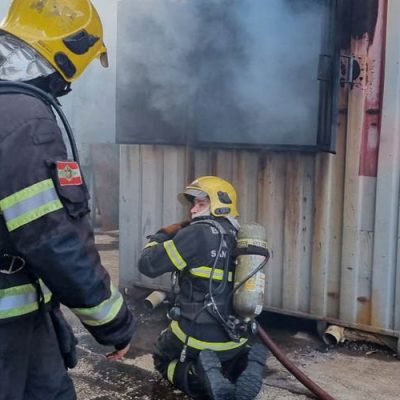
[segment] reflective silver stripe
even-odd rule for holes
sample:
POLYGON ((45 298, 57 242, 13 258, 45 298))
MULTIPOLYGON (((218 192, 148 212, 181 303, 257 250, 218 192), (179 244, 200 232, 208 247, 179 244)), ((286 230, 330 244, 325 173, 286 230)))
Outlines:
POLYGON ((172 239, 167 241, 163 242, 163 245, 172 264, 179 270, 181 270, 185 268, 187 264, 185 260, 182 257, 176 247, 172 239))
POLYGON ((37 301, 37 295, 36 290, 33 285, 29 285, 31 286, 31 291, 25 293, 12 295, 7 296, 0 299, 0 311, 4 311, 9 310, 13 308, 19 308, 23 306, 28 305, 37 301))
MULTIPOLYGON (((0 289, 0 319, 4 319, 24 315, 38 310, 39 306, 38 301, 36 287, 32 284, 26 284, 24 285, 16 286, 4 289, 0 289)), ((44 296, 44 300, 46 303, 50 301, 51 297, 51 293, 41 280, 39 281, 44 296)))
POLYGON ((103 325, 111 321, 117 315, 121 308, 123 303, 123 299, 122 296, 116 288, 112 286, 111 291, 111 296, 107 299, 98 305, 94 307, 88 308, 75 308, 71 309, 78 317, 84 324, 91 326, 98 326, 103 325))
POLYGON ((54 188, 50 188, 32 197, 22 201, 14 205, 9 208, 4 210, 4 216, 7 221, 14 219, 29 211, 36 209, 42 205, 52 201, 58 199, 58 196, 54 188))
POLYGON ((61 201, 59 199, 52 180, 50 179, 45 179, 10 195, 0 200, 0 210, 4 216, 8 230, 11 232, 31 222, 40 218, 45 215, 63 208, 61 201))
MULTIPOLYGON (((224 271, 221 269, 214 269, 213 275, 212 272, 212 268, 207 266, 202 266, 200 267, 190 269, 190 273, 195 276, 197 277, 210 279, 212 274, 212 276, 213 280, 222 280, 224 275, 224 271)), ((232 282, 232 272, 228 272, 228 282, 232 282)))
POLYGON ((152 247, 158 244, 159 244, 159 243, 155 241, 150 241, 152 242, 148 242, 144 247, 144 249, 152 247))

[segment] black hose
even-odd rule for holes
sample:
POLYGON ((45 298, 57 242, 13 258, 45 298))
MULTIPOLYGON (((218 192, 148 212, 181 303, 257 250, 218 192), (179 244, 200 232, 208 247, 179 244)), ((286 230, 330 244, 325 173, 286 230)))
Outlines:
POLYGON ((282 364, 286 369, 290 372, 306 387, 321 400, 336 400, 326 392, 306 375, 296 366, 293 363, 282 351, 267 333, 263 329, 258 323, 257 330, 258 334, 260 338, 263 342, 269 349, 272 353, 282 364))

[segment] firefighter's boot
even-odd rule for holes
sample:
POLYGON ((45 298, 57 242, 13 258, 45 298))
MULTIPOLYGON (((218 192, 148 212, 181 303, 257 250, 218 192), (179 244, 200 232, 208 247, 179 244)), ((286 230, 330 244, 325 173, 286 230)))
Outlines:
POLYGON ((262 345, 257 343, 250 350, 247 356, 247 363, 246 367, 236 381, 235 398, 237 400, 250 400, 255 399, 261 388, 263 379, 263 374, 268 352, 266 348, 262 345))
POLYGON ((199 354, 196 369, 198 376, 203 382, 209 397, 214 400, 230 400, 234 399, 235 386, 226 378, 225 378, 221 372, 221 364, 216 352, 209 350, 202 350, 199 354))

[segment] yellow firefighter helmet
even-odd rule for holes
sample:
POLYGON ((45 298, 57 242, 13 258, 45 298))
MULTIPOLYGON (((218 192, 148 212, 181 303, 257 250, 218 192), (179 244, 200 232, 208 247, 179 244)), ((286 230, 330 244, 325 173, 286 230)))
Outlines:
POLYGON ((206 194, 210 199, 210 210, 211 214, 217 217, 236 217, 239 215, 237 209, 237 196, 236 191, 232 185, 227 181, 221 178, 214 176, 204 176, 196 179, 186 187, 183 195, 191 197, 204 197, 206 194))
POLYGON ((103 30, 100 18, 96 10, 89 0, 13 0, 7 15, 0 25, 0 29, 11 34, 27 43, 46 59, 63 77, 66 81, 71 82, 77 79, 94 58, 99 57, 103 67, 108 67, 107 51, 103 41, 103 30))

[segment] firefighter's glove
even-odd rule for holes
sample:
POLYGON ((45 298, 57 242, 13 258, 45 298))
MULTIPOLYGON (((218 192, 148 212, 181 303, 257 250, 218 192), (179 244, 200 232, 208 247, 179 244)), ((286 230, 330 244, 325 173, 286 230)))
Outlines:
POLYGON ((173 238, 179 230, 189 225, 191 221, 182 221, 184 222, 180 222, 172 224, 162 228, 155 233, 155 234, 147 236, 147 238, 151 244, 151 242, 162 243, 173 238))
POLYGON ((190 223, 190 221, 184 221, 176 223, 161 228, 159 232, 162 232, 167 234, 168 235, 174 235, 181 229, 189 225, 190 223))

